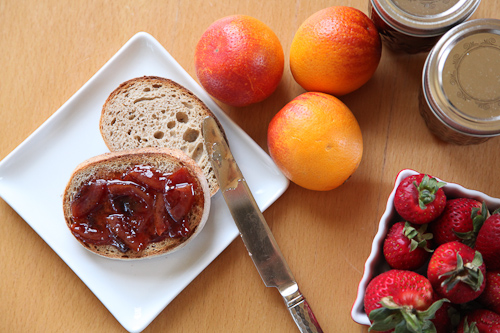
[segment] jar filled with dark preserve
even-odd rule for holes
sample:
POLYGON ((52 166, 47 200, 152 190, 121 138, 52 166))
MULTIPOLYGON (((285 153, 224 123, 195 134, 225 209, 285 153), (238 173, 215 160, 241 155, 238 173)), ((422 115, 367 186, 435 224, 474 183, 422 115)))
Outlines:
POLYGON ((377 27, 381 35, 382 40, 387 47, 395 51, 399 51, 413 54, 414 53, 427 52, 434 46, 442 35, 452 28, 468 19, 478 7, 480 0, 369 0, 369 11, 371 18, 377 27))
POLYGON ((431 132, 444 141, 459 145, 478 144, 500 134, 500 20, 494 19, 478 19, 466 22, 454 28, 444 35, 430 52, 426 60, 423 71, 420 101, 420 112, 431 132))

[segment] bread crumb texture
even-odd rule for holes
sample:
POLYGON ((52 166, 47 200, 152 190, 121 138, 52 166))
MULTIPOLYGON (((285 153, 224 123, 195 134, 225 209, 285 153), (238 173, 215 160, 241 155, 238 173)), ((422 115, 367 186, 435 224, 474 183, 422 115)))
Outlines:
POLYGON ((219 189, 204 145, 202 130, 203 119, 208 116, 215 117, 204 103, 188 90, 172 80, 159 77, 145 76, 126 81, 111 93, 103 107, 100 123, 100 130, 106 144, 111 151, 116 151, 148 147, 167 147, 181 150, 198 163, 206 176, 212 195, 219 189))

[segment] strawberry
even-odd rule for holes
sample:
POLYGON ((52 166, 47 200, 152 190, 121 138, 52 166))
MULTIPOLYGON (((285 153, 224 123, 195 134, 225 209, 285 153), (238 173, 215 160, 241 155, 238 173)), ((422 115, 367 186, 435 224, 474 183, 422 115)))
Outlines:
POLYGON ((473 248, 477 234, 483 224, 488 212, 485 204, 481 205, 479 201, 467 198, 449 199, 443 212, 439 218, 431 224, 431 230, 434 236, 434 240, 438 246, 448 242, 459 241, 473 248))
POLYGON ((500 271, 488 271, 486 274, 486 284, 485 288, 483 292, 479 298, 480 303, 484 305, 488 309, 493 311, 500 315, 500 271))
POLYGON ((446 183, 438 181, 436 178, 431 178, 427 175, 421 174, 409 176, 402 180, 396 190, 394 200, 394 206, 399 215, 405 220, 417 224, 426 224, 437 218, 442 212, 445 206, 446 200, 446 196, 442 188, 446 183))
POLYGON ((433 302, 435 295, 428 279, 421 275, 412 271, 394 269, 383 273, 371 280, 367 287, 364 300, 365 310, 369 317, 372 323, 370 330, 393 332, 394 328, 397 332, 421 332, 435 329, 434 325, 430 319, 434 319, 435 312, 448 300, 443 299, 433 302))
POLYGON ((437 294, 448 299, 453 303, 460 304, 468 302, 476 298, 481 294, 485 287, 485 278, 486 269, 479 252, 460 242, 454 241, 439 246, 432 255, 428 267, 427 274, 428 278, 437 294))
POLYGON ((478 309, 473 311, 462 319, 458 327, 457 333, 500 333, 500 315, 488 310, 482 309, 478 309))
POLYGON ((432 234, 425 232, 427 224, 422 225, 418 230, 408 222, 396 222, 390 229, 384 241, 383 248, 383 252, 386 260, 391 267, 397 269, 403 269, 412 270, 421 267, 430 256, 432 251, 428 247, 428 241, 432 238, 432 234))
POLYGON ((496 209, 493 213, 484 223, 478 234, 476 242, 476 249, 482 254, 484 262, 489 270, 496 270, 500 269, 500 209, 496 209))

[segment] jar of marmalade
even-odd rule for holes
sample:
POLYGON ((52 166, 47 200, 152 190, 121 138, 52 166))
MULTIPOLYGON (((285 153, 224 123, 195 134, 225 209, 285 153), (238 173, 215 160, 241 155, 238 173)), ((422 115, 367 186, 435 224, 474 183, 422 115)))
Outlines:
POLYGON ((380 32, 382 40, 387 47, 395 51, 400 51, 408 53, 412 53, 427 52, 432 48, 442 35, 452 28, 468 19, 478 7, 480 0, 369 0, 369 10, 370 16, 380 32))
POLYGON ((420 101, 420 112, 431 132, 441 139, 448 142, 461 145, 481 143, 494 136, 500 135, 500 19, 478 19, 463 23, 452 29, 442 37, 428 55, 423 69, 422 86, 420 101))

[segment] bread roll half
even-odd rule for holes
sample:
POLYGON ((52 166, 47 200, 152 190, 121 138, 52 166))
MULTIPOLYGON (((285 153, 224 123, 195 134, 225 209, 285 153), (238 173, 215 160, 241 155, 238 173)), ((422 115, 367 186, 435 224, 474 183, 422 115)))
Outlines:
MULTIPOLYGON (((208 218, 210 206, 210 192, 204 173, 195 161, 181 151, 167 148, 141 148, 143 149, 128 150, 103 154, 89 159, 78 166, 73 172, 63 195, 63 209, 66 222, 70 230, 77 240, 87 249, 102 256, 115 259, 134 259, 152 257, 178 250, 200 233, 208 218), (93 200, 82 200, 82 188, 91 183, 97 183, 102 180, 116 179, 117 175, 125 174, 138 166, 151 168, 165 174, 171 174, 184 167, 183 172, 188 172, 194 184, 190 188, 194 189, 193 203, 189 212, 183 219, 183 223, 188 226, 186 235, 171 237, 165 234, 137 251, 126 246, 95 244, 91 241, 85 239, 73 229, 83 220, 76 218, 73 214, 72 205, 74 201, 79 200, 87 203, 93 200)), ((109 196, 111 190, 107 184, 105 196, 109 196)), ((143 205, 149 209, 157 205, 156 201, 147 201, 154 202, 154 205, 143 205)), ((111 227, 105 222, 107 230, 115 230, 111 227)), ((114 241, 120 237, 112 234, 114 241)), ((133 225, 131 233, 136 232, 133 225)), ((150 212, 144 210, 148 217, 150 212)), ((91 218, 97 221, 97 216, 91 218)), ((155 198, 160 195, 154 194, 155 198)), ((113 203, 110 207, 115 207, 113 203)), ((91 207, 99 207, 95 205, 91 207)))
MULTIPOLYGON (((145 76, 132 79, 122 83, 111 93, 103 106, 100 121, 100 131, 106 145, 112 151, 149 147, 165 147, 181 150, 195 160, 205 173, 212 196, 216 193, 219 187, 211 166, 204 143, 202 132, 202 124, 205 117, 210 116, 217 119, 208 107, 196 96, 190 91, 176 82, 165 78, 153 76, 145 76)), ((224 132, 219 123, 222 132, 224 132)))

